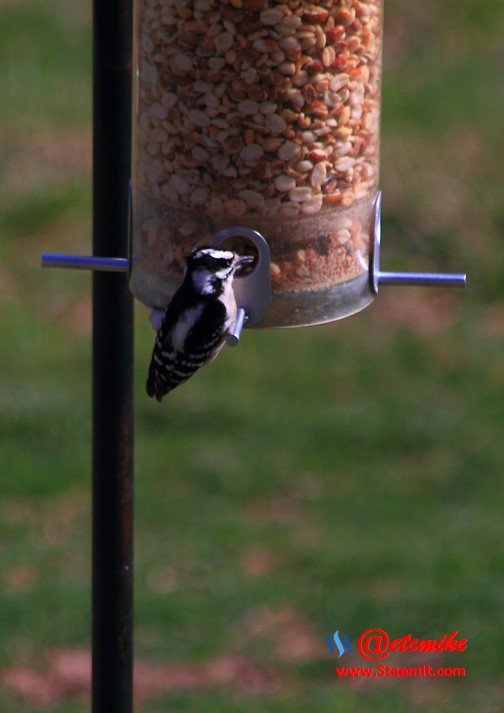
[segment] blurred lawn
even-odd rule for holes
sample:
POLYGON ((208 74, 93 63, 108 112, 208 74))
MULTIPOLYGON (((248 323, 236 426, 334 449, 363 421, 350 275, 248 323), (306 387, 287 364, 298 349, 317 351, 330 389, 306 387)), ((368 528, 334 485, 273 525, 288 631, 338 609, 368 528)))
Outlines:
MULTIPOLYGON (((501 697, 502 611, 503 334, 504 251, 498 242, 504 227, 502 101, 504 3, 500 0, 431 0, 421 3, 387 0, 385 84, 383 114, 384 268, 467 270, 470 284, 464 292, 386 288, 372 307, 353 319, 321 328, 247 333, 238 350, 224 350, 219 359, 158 407, 145 397, 143 386, 153 338, 143 307, 137 311, 136 653, 147 662, 202 662, 227 654, 275 671, 276 690, 262 695, 241 695, 227 688, 194 689, 144 701, 137 709, 150 713, 169 710, 232 713, 265 710, 271 713, 398 711, 497 711, 501 697), (469 638, 468 652, 443 658, 441 665, 468 666, 467 679, 336 681, 324 636, 338 627, 355 642, 362 629, 377 626, 398 636, 410 631, 426 639, 456 629, 469 638)), ((0 277, 0 553, 0 666, 6 671, 25 666, 43 670, 45 658, 57 649, 84 649, 89 643, 89 562, 90 324, 89 279, 86 275, 38 270, 39 254, 45 250, 90 251, 90 47, 89 2, 6 0, 0 4, 0 49, 7 83, 0 111, 2 141, 0 277)), ((78 713, 87 706, 73 693, 41 706, 17 697, 0 681, 0 709, 6 713, 78 713)))

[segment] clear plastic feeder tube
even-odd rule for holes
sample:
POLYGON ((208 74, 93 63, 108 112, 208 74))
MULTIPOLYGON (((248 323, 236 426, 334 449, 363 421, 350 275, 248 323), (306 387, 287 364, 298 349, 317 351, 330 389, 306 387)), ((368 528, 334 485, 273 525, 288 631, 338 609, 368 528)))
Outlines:
MULTIPOLYGON (((185 255, 197 245, 208 244, 213 234, 222 228, 236 225, 254 228, 264 235, 271 248, 272 306, 259 326, 293 326, 318 323, 344 317, 365 307, 373 299, 369 286, 369 256, 379 169, 379 137, 383 0, 322 0, 311 3, 295 0, 136 0, 136 61, 133 186, 132 291, 141 301, 152 307, 165 307, 181 279, 185 255)), ((236 249, 247 250, 237 240, 236 249)))

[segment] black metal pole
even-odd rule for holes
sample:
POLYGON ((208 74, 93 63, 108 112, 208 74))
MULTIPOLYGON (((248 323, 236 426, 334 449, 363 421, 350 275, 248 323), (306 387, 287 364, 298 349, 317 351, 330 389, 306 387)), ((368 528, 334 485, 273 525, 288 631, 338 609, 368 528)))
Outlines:
MULTIPOLYGON (((92 713, 131 713, 133 656, 132 635, 133 574, 132 517, 133 453, 133 303, 125 274, 94 272, 93 277, 93 502, 92 589, 92 713)), ((126 256, 128 247, 128 185, 130 174, 131 139, 131 112, 132 0, 93 0, 93 252, 95 256, 126 256)))

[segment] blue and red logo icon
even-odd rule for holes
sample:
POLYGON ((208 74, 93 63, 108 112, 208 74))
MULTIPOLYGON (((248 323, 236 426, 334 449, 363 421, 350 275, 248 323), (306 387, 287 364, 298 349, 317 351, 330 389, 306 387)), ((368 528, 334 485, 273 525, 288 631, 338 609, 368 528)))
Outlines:
MULTIPOLYGON (((379 661, 388 657, 391 653, 400 651, 419 652, 439 652, 443 651, 462 652, 466 650, 468 643, 467 638, 456 639, 459 630, 454 630, 448 634, 444 634, 438 639, 419 639, 410 633, 392 640, 384 629, 371 628, 363 631, 357 641, 357 650, 362 657, 371 660, 379 661)), ((339 658, 345 653, 351 653, 353 647, 347 635, 340 636, 339 630, 336 630, 332 636, 328 635, 325 638, 330 653, 334 654, 337 649, 339 658)))

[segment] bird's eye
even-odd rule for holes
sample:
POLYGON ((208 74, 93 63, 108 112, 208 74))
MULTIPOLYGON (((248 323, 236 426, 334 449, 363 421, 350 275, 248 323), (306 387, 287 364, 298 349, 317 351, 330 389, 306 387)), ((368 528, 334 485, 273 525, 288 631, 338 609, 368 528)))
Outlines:
POLYGON ((233 261, 232 259, 222 258, 214 258, 214 261, 215 269, 219 270, 220 269, 226 268, 231 266, 233 261))

